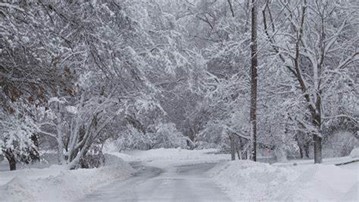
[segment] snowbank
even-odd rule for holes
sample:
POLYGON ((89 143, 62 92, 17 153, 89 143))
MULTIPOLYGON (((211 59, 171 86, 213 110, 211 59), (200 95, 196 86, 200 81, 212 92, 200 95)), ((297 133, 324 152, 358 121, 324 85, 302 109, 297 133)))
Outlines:
POLYGON ((89 169, 67 170, 63 167, 59 166, 52 166, 48 168, 40 169, 27 169, 14 171, 2 172, 0 174, 0 178, 5 180, 1 180, 0 193, 1 191, 1 201, 76 201, 93 190, 100 186, 108 183, 116 179, 125 179, 129 177, 133 171, 133 170, 127 163, 122 160, 112 156, 106 155, 107 166, 96 169, 89 169))
MULTIPOLYGON (((323 159, 322 165, 336 165, 345 164, 349 162, 358 161, 359 161, 359 157, 344 156, 344 157, 327 158, 323 159)), ((293 166, 294 164, 299 165, 313 165, 313 159, 292 159, 294 160, 290 160, 287 162, 276 162, 271 165, 286 167, 291 166, 293 166)))
POLYGON ((298 178, 293 183, 289 184, 285 184, 285 190, 284 187, 279 197, 284 200, 293 199, 300 201, 308 200, 333 201, 359 201, 359 190, 357 189, 359 182, 358 173, 348 170, 342 168, 337 166, 331 165, 310 165, 308 166, 300 166, 295 170, 300 174, 298 178))
POLYGON ((359 201, 359 192, 358 188, 359 182, 359 178, 358 173, 348 169, 344 169, 333 165, 306 165, 282 167, 248 161, 235 161, 228 162, 213 169, 209 172, 210 176, 214 179, 217 184, 224 188, 234 201, 359 201))

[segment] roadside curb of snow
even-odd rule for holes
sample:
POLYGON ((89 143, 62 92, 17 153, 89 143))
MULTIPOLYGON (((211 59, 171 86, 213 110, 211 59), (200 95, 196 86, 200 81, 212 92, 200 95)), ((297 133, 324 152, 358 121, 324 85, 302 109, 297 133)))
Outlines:
POLYGON ((24 172, 16 171, 20 173, 7 183, 1 186, 0 185, 1 199, 3 201, 72 201, 76 201, 100 186, 107 184, 115 180, 124 180, 130 177, 134 170, 130 165, 121 159, 112 155, 106 155, 107 162, 106 166, 100 168, 88 169, 67 170, 63 167, 59 166, 52 166, 49 168, 42 169, 43 173, 48 171, 49 175, 45 177, 41 177, 34 179, 30 179, 31 173, 31 169, 24 169, 24 172))
POLYGON ((209 175, 214 181, 217 184, 226 191, 229 196, 235 201, 241 200, 242 201, 248 201, 258 200, 262 201, 271 200, 267 196, 273 194, 271 192, 287 181, 292 181, 298 177, 298 173, 292 170, 274 166, 267 164, 263 163, 259 163, 247 160, 242 161, 232 161, 224 163, 223 165, 219 165, 212 169, 208 173, 209 175))

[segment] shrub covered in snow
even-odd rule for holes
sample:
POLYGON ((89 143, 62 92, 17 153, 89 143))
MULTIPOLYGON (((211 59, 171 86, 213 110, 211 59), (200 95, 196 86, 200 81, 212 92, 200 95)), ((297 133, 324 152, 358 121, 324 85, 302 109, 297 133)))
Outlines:
POLYGON ((178 131, 173 123, 164 123, 166 124, 160 123, 156 128, 156 132, 152 134, 150 134, 152 143, 151 148, 178 148, 176 147, 186 148, 186 141, 182 133, 178 131))
POLYGON ((359 148, 355 148, 351 151, 350 156, 352 158, 359 158, 359 148))
POLYGON ((341 131, 336 133, 335 133, 327 137, 326 141, 323 144, 323 153, 324 157, 340 157, 349 155, 352 150, 357 147, 359 147, 359 140, 350 132, 345 132, 341 131))
POLYGON ((119 150, 125 150, 132 149, 145 150, 155 148, 178 148, 176 147, 186 148, 187 144, 186 143, 186 139, 181 132, 178 131, 173 123, 160 123, 150 132, 144 133, 133 127, 129 125, 128 129, 121 133, 116 141, 116 144, 119 150))
POLYGON ((126 130, 120 133, 118 138, 115 140, 118 150, 137 149, 141 150, 150 149, 151 143, 149 136, 144 134, 135 128, 131 126, 129 126, 126 130))
POLYGON ((32 120, 26 116, 9 116, 0 118, 0 154, 5 156, 9 162, 10 166, 10 169, 16 169, 16 162, 23 162, 28 163, 35 159, 39 159, 39 155, 37 147, 34 143, 36 138, 35 134, 37 130, 36 126, 32 120))
POLYGON ((207 125, 206 129, 200 132, 196 138, 196 142, 197 148, 201 149, 206 148, 204 149, 213 148, 219 149, 222 151, 229 151, 230 149, 229 137, 224 128, 218 125, 212 124, 207 124, 207 125))

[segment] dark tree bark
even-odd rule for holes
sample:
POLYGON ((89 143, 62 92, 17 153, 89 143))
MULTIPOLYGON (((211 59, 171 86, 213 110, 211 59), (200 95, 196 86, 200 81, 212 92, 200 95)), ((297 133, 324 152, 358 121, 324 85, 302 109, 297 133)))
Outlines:
POLYGON ((8 158, 10 169, 10 171, 16 170, 16 160, 13 158, 9 159, 8 158))
POLYGON ((252 142, 252 160, 256 162, 256 158, 257 134, 257 82, 258 76, 257 69, 258 65, 257 52, 257 5, 256 0, 252 0, 251 21, 251 98, 250 119, 251 128, 252 142))
POLYGON ((8 150, 4 152, 5 156, 9 163, 10 172, 11 171, 16 170, 16 160, 15 155, 12 153, 13 152, 8 150))

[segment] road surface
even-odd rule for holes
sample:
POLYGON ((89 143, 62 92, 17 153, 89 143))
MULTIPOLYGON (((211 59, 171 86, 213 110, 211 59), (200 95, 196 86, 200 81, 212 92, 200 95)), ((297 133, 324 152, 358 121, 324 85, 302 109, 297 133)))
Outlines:
POLYGON ((160 168, 144 166, 138 163, 132 166, 138 170, 134 176, 128 180, 124 181, 116 181, 99 189, 88 195, 80 201, 86 202, 103 201, 110 202, 114 201, 118 202, 155 201, 153 202, 162 201, 201 202, 218 201, 225 202, 230 200, 223 191, 212 182, 204 173, 213 167, 216 164, 210 163, 178 166, 174 166, 167 169, 160 169, 160 168))

